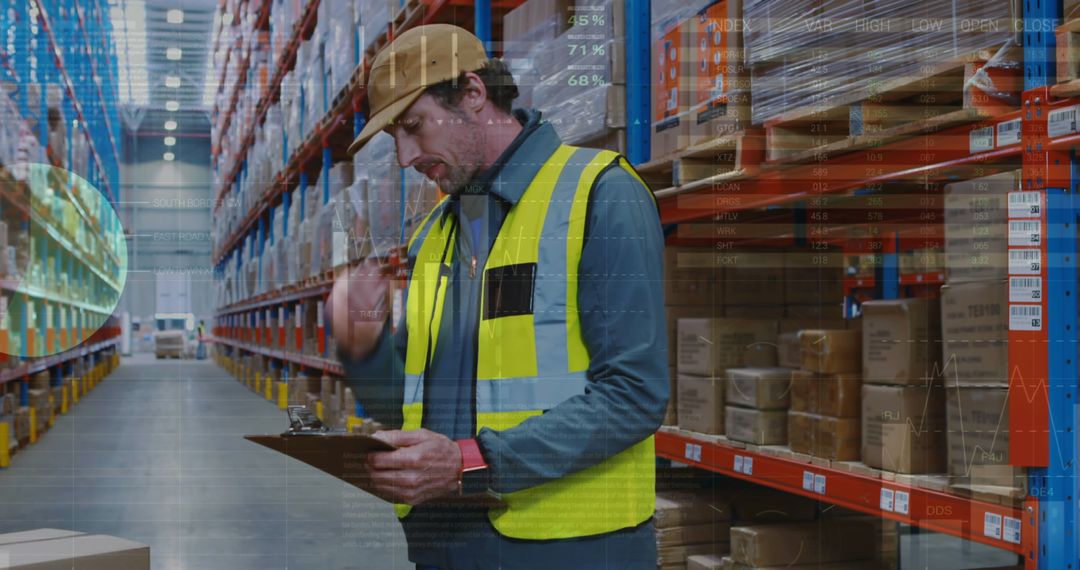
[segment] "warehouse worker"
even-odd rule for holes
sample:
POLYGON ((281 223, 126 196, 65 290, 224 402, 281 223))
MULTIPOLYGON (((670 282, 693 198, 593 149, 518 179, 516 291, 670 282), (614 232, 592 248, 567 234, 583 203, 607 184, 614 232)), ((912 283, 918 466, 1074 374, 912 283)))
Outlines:
POLYGON ((463 28, 432 24, 404 32, 375 58, 367 87, 370 117, 349 151, 354 152, 381 130, 394 136, 399 166, 416 168, 449 195, 428 214, 407 244, 411 270, 396 334, 388 324, 387 282, 367 265, 336 283, 331 295, 331 323, 353 392, 375 418, 402 428, 378 434, 400 449, 369 455, 367 490, 395 504, 409 544, 409 559, 421 568, 655 569, 655 456, 653 434, 663 418, 669 394, 662 279, 663 236, 654 199, 631 167, 617 153, 567 146, 535 110, 510 110, 518 91, 503 61, 488 58, 480 41, 463 28), (497 508, 448 506, 442 498, 486 492, 497 493, 506 506, 497 508))
POLYGON ((197 337, 198 341, 196 358, 200 360, 205 358, 205 328, 204 321, 200 319, 197 330, 197 337))

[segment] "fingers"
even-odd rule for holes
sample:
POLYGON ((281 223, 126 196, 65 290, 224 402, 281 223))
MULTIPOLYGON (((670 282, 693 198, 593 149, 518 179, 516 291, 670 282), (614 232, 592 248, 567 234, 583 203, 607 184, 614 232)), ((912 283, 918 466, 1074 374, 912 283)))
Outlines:
POLYGON ((423 468, 422 459, 416 448, 405 448, 394 451, 372 453, 368 459, 368 465, 370 470, 375 471, 387 471, 413 469, 419 469, 423 468))
POLYGON ((445 437, 424 428, 414 430, 385 430, 377 432, 372 436, 385 441, 396 447, 407 447, 417 445, 424 442, 441 437, 445 437))

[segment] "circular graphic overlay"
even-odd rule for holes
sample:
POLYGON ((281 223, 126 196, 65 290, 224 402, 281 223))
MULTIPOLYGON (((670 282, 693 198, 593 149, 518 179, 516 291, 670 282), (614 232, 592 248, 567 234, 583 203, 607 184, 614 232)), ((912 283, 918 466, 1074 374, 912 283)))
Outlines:
POLYGON ((20 163, 0 169, 0 354, 29 358, 53 355, 115 334, 116 321, 112 316, 124 287, 127 273, 127 247, 121 221, 108 198, 85 179, 65 169, 39 163, 20 163))

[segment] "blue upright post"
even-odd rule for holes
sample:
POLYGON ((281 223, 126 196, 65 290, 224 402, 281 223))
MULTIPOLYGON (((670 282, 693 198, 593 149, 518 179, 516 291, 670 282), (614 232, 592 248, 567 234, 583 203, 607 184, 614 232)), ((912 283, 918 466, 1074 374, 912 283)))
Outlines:
POLYGON ((650 0, 639 0, 626 3, 627 32, 626 36, 627 114, 627 150, 628 158, 632 164, 639 164, 650 160, 650 84, 651 43, 650 0))
POLYGON ((476 36, 481 40, 489 57, 493 55, 492 36, 492 23, 491 0, 475 0, 474 7, 475 20, 474 24, 476 36))

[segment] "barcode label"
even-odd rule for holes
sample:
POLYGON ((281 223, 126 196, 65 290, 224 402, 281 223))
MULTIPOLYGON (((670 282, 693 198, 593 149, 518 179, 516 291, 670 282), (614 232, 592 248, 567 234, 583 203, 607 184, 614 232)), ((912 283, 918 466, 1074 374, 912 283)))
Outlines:
POLYGON ((824 495, 826 492, 826 476, 819 474, 815 474, 814 487, 814 492, 818 494, 824 495))
POLYGON ((994 149, 994 128, 990 126, 988 127, 978 128, 970 131, 969 140, 969 150, 971 153, 984 152, 994 149))
POLYGON ((1038 249, 1010 249, 1008 253, 1009 257, 1009 273, 1015 275, 1037 275, 1041 274, 1041 251, 1038 249))
POLYGON ((1048 116, 1048 128, 1047 133, 1049 137, 1058 137, 1076 132, 1076 106, 1072 106, 1065 108, 1051 111, 1048 116))
POLYGON ((743 469, 744 457, 737 455, 734 458, 734 469, 736 473, 742 473, 743 469))
POLYGON ((1008 218, 1026 218, 1039 217, 1041 213, 1041 192, 1035 191, 1024 191, 1020 192, 1010 192, 1008 195, 1008 218))
POLYGON ((894 512, 905 515, 909 514, 909 493, 904 491, 896 491, 894 503, 894 512))
POLYGON ((1003 540, 1015 544, 1021 544, 1021 520, 1009 517, 1004 517, 1003 522, 1003 540))
POLYGON ((744 460, 744 468, 743 472, 747 475, 753 475, 753 457, 746 457, 744 460))
POLYGON ((894 491, 886 488, 882 488, 880 498, 880 510, 891 512, 894 510, 894 491))
POLYGON ((1009 305, 1009 331, 1038 331, 1042 330, 1042 309, 1041 305, 1009 305))
POLYGON ((1041 223, 1036 220, 1022 220, 1018 221, 1009 221, 1008 246, 1037 246, 1041 244, 1041 223))
POLYGON ((812 491, 814 484, 814 474, 808 471, 804 471, 803 475, 802 488, 806 491, 812 491))
POLYGON ((1009 278, 1009 303, 1025 303, 1040 302, 1042 297, 1042 281, 1041 277, 1021 277, 1013 276, 1009 278))
POLYGON ((686 443, 684 457, 692 461, 701 462, 701 445, 697 444, 690 443, 686 443))
POLYGON ((1015 119, 1001 123, 997 127, 997 147, 1007 146, 1021 143, 1021 119, 1015 119))
POLYGON ((1002 532, 1002 516, 998 514, 988 512, 984 514, 984 536, 1000 539, 1002 532))

